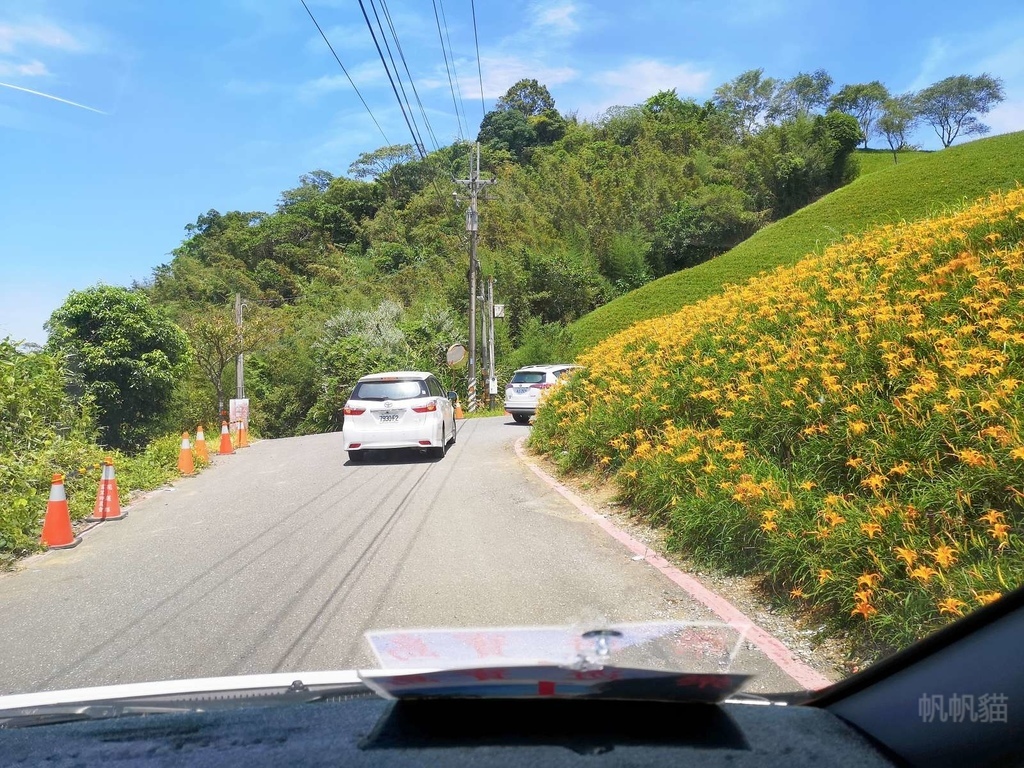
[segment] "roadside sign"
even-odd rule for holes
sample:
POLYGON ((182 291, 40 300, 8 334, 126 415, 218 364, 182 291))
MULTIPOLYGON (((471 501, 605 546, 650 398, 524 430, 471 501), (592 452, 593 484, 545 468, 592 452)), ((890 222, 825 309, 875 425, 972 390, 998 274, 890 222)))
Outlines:
POLYGON ((229 402, 229 419, 232 431, 237 430, 237 425, 240 421, 248 432, 249 426, 249 398, 239 399, 232 398, 229 402))
POLYGON ((450 367, 457 367, 466 360, 467 352, 466 347, 461 344, 454 344, 448 349, 446 357, 447 363, 450 367))
POLYGON ((505 318, 505 304, 493 304, 495 318, 505 318))

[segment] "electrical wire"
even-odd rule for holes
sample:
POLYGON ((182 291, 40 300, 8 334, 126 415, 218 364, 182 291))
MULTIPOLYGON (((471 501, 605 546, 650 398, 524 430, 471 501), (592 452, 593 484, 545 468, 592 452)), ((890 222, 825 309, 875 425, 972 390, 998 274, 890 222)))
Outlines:
MULTIPOLYGON (((429 118, 417 90, 396 30, 392 21, 386 0, 380 0, 381 7, 397 49, 408 79, 409 84, 421 113, 424 124, 430 137, 435 151, 441 148, 430 123, 429 118)), ((374 0, 370 0, 372 6, 374 0)))
POLYGON ((387 137, 373 113, 338 56, 333 47, 304 0, 300 0, 307 13, 313 22, 324 41, 327 45, 338 64, 346 76, 349 82, 365 108, 384 139, 387 145, 391 145, 391 141, 387 137))
POLYGON ((456 68, 454 49, 452 45, 444 8, 443 0, 437 0, 440 7, 442 20, 448 45, 448 50, 451 55, 451 66, 462 115, 463 122, 465 123, 467 134, 469 130, 469 122, 467 117, 461 88, 456 68))
POLYGON ((419 125, 416 120, 414 111, 403 82, 383 25, 374 0, 369 1, 386 51, 391 62, 391 70, 401 92, 404 103, 415 131, 417 148, 421 156, 425 156, 425 145, 419 125))
POLYGON ((458 135, 460 140, 464 140, 464 135, 462 127, 462 121, 459 113, 458 104, 456 100, 455 89, 451 71, 448 61, 448 56, 442 31, 440 18, 437 5, 437 0, 432 0, 434 13, 443 57, 449 82, 453 104, 457 121, 458 135))
POLYGON ((414 142, 414 144, 421 157, 425 157, 424 149, 420 138, 415 130, 406 109, 385 58, 364 5, 363 0, 358 0, 363 15, 388 78, 395 96, 399 103, 401 111, 414 142))
POLYGON ((475 10, 475 0, 471 0, 471 6, 474 34, 475 48, 480 88, 481 104, 482 113, 486 118, 486 110, 484 96, 484 92, 479 48, 478 31, 475 10))

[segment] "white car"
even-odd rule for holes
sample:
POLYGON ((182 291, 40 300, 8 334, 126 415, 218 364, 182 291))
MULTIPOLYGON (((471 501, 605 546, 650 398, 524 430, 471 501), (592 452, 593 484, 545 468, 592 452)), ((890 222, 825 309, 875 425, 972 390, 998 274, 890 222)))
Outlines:
POLYGON ((362 461, 367 450, 382 449, 411 448, 429 451, 435 458, 444 458, 449 445, 456 442, 456 426, 454 408, 450 397, 435 376, 427 372, 401 371, 368 375, 359 380, 344 408, 343 441, 350 460, 354 462, 362 461))
POLYGON ((536 412, 541 394, 544 390, 553 386, 563 376, 581 366, 567 364, 529 366, 518 369, 513 375, 505 390, 505 410, 519 423, 527 423, 536 412))

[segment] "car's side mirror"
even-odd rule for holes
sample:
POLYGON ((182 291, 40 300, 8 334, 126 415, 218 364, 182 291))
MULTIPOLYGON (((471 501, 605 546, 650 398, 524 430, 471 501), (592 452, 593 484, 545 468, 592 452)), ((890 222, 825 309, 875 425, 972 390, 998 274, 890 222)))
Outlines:
POLYGON ((457 401, 458 399, 458 393, 454 391, 449 391, 447 395, 448 399, 453 403, 457 401))

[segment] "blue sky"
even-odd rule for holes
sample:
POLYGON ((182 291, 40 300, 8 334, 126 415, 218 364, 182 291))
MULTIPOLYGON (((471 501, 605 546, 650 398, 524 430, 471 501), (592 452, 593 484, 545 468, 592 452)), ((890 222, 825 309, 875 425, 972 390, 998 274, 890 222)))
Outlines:
MULTIPOLYGON (((77 106, 0 86, 0 335, 43 343, 43 323, 70 291, 99 283, 125 284, 146 278, 182 242, 184 226, 209 209, 271 210, 281 190, 295 186, 301 173, 321 168, 341 176, 356 157, 385 143, 297 0, 178 0, 173 3, 126 0, 5 0, 0 8, 0 82, 73 101, 77 106)), ((612 105, 636 103, 665 87, 702 101, 720 84, 753 67, 779 78, 824 67, 838 84, 880 79, 896 92, 920 88, 951 74, 989 72, 1004 79, 1007 99, 985 119, 996 134, 1024 128, 1024 7, 1019 1, 823 3, 818 0, 554 0, 545 2, 475 0, 485 107, 521 77, 535 77, 550 88, 559 110, 590 118, 612 105)), ((307 0, 392 144, 411 140, 355 0, 307 0)), ((430 0, 389 0, 388 8, 435 134, 442 145, 460 136, 430 0)), ((470 0, 442 0, 469 127, 460 131, 474 137, 482 115, 470 0)), ((915 139, 926 148, 937 147, 934 135, 922 130, 915 139)))

